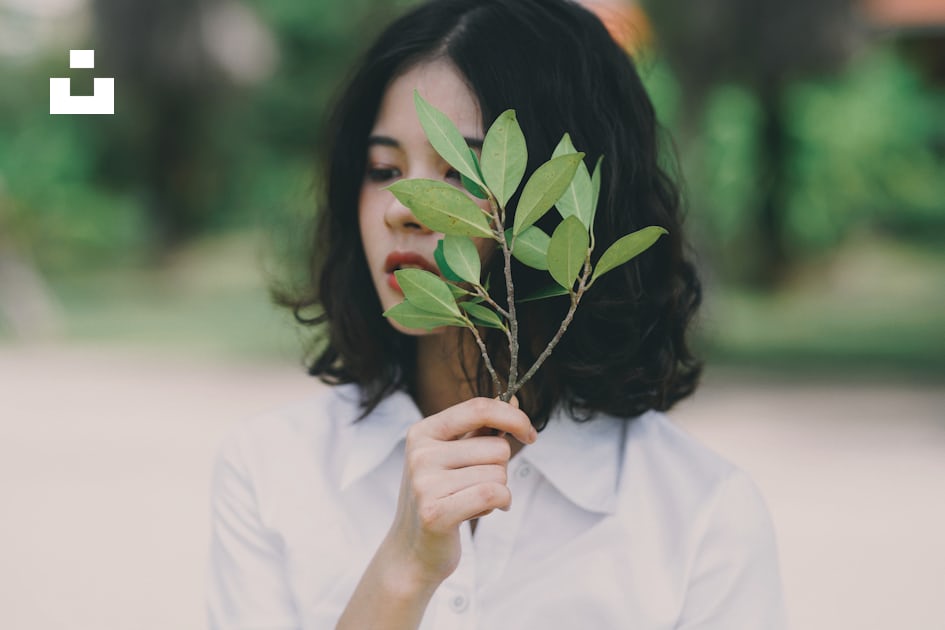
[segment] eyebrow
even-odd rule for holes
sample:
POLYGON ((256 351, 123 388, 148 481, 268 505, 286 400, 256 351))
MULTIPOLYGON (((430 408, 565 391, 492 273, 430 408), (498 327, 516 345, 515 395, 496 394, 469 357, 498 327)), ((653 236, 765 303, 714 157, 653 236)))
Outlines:
MULTIPOLYGON (((388 136, 374 135, 370 135, 367 142, 368 147, 375 146, 385 146, 400 149, 401 147, 400 143, 395 139, 388 136)), ((480 149, 482 148, 483 140, 478 138, 464 137, 465 142, 471 147, 480 149)))

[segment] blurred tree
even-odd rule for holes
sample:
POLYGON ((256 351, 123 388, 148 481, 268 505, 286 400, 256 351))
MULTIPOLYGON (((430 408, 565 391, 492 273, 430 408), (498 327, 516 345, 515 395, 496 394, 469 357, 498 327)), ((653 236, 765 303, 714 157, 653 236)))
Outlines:
POLYGON ((854 0, 797 0, 790 2, 774 0, 649 0, 644 2, 656 30, 658 42, 680 82, 682 91, 678 137, 684 149, 693 156, 686 162, 690 169, 705 167, 697 162, 704 156, 699 147, 698 130, 710 92, 721 84, 740 84, 755 94, 760 106, 755 167, 760 196, 749 226, 744 226, 751 235, 745 242, 754 244, 749 263, 744 266, 750 281, 761 286, 774 287, 784 278, 791 262, 785 236, 788 189, 788 165, 792 152, 791 139, 786 131, 785 100, 787 87, 798 78, 837 70, 853 50, 859 34, 854 12, 854 0))
POLYGON ((100 170, 111 185, 131 185, 138 190, 153 227, 155 252, 159 257, 204 227, 215 206, 214 199, 221 194, 220 154, 210 135, 214 120, 237 84, 262 78, 273 61, 273 52, 265 31, 246 10, 231 0, 93 0, 103 70, 112 73, 121 89, 119 132, 108 134, 100 170))

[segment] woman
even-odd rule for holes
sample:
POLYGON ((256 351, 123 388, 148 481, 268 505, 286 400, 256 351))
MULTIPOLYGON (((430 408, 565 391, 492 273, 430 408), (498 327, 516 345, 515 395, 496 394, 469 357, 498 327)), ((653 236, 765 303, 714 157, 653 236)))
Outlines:
MULTIPOLYGON (((209 611, 213 628, 491 628, 778 629, 784 624, 775 545, 766 508, 746 476, 673 427, 662 413, 695 389, 701 366, 687 348, 686 331, 701 298, 698 280, 684 253, 678 193, 662 167, 653 109, 631 61, 592 14, 565 0, 434 0, 415 9, 390 26, 370 49, 335 107, 326 172, 327 193, 313 249, 311 289, 298 297, 279 296, 303 323, 325 325, 326 336, 308 371, 325 383, 310 399, 240 425, 221 447, 214 476, 209 611), (602 277, 583 298, 574 320, 550 358, 510 404, 499 402, 470 332, 457 328, 412 331, 380 315, 404 298, 391 272, 407 265, 437 272, 432 253, 442 235, 429 230, 385 188, 401 178, 431 178, 462 186, 459 176, 430 146, 414 110, 414 90, 449 117, 475 148, 498 113, 514 107, 529 145, 529 173, 546 160, 565 131, 591 165, 603 154, 602 189, 595 223, 596 257, 620 236, 650 224, 670 231, 644 255, 602 277), (324 313, 306 320, 301 311, 317 304, 324 313)), ((520 304, 521 364, 528 367, 541 352, 568 310, 566 297, 520 304)), ((476 243, 496 300, 503 304, 503 258, 489 240, 476 243)), ((548 285, 548 274, 516 264, 513 268, 516 296, 548 285)), ((499 374, 510 361, 503 333, 482 329, 499 374)), ((551 211, 537 224, 550 234, 561 217, 551 211)))

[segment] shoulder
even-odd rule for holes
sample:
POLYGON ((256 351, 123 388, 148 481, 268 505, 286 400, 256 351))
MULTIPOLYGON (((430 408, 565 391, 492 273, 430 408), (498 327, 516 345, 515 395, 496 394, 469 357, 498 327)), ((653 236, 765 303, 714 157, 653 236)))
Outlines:
POLYGON ((680 613, 677 628, 784 628, 784 618, 774 526, 759 490, 746 473, 693 438, 661 413, 650 411, 628 422, 618 502, 618 516, 625 527, 631 554, 647 567, 661 567, 648 573, 649 582, 657 592, 671 593, 680 613))
POLYGON ((671 421, 664 413, 651 410, 630 421, 627 427, 624 456, 625 476, 645 475, 655 483, 660 484, 660 489, 678 497, 696 499, 713 493, 730 479, 736 477, 747 478, 736 466, 697 440, 671 421))
POLYGON ((240 419, 225 433, 218 445, 217 460, 241 464, 242 467, 252 467, 264 462, 277 462, 291 456, 293 452, 303 449, 306 453, 330 451, 340 437, 345 427, 353 423, 359 412, 360 389, 356 384, 328 385, 315 380, 310 395, 251 416, 240 419))
POLYGON ((619 502, 625 514, 645 513, 653 526, 674 534, 675 543, 694 552, 713 531, 724 530, 729 540, 773 537, 773 529, 765 502, 754 481, 742 470, 692 437, 661 412, 649 411, 628 423, 625 443, 619 502))

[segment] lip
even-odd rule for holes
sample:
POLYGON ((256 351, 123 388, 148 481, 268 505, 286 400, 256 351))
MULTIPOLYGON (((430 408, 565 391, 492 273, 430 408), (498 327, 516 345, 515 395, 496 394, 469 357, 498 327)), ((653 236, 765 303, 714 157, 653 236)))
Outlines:
POLYGON ((389 286, 395 290, 402 293, 402 291, 393 272, 400 267, 404 265, 414 265, 430 272, 440 277, 442 277, 438 267, 419 254, 412 252, 405 252, 395 251, 388 255, 385 261, 384 269, 387 274, 387 282, 389 286))

